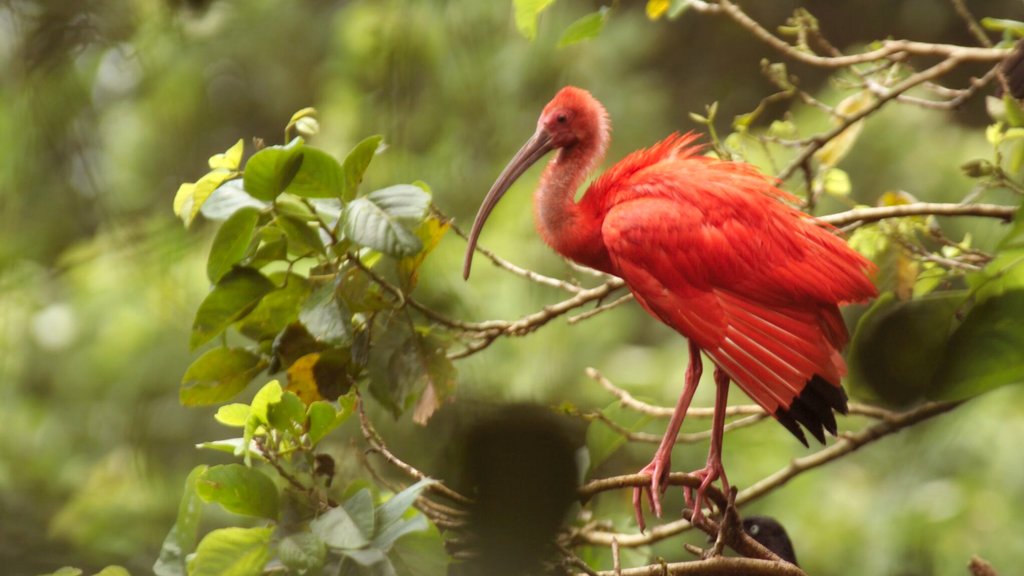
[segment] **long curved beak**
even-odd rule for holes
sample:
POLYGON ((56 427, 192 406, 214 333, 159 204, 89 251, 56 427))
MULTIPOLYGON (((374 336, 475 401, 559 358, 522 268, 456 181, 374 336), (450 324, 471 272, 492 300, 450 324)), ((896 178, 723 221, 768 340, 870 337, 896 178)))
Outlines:
POLYGON ((546 154, 556 147, 551 144, 551 135, 541 127, 534 134, 522 147, 504 169, 485 197, 479 209, 472 227, 465 256, 463 272, 464 279, 468 279, 471 270, 472 260, 479 236, 484 224, 491 212, 512 184, 530 167, 546 154))

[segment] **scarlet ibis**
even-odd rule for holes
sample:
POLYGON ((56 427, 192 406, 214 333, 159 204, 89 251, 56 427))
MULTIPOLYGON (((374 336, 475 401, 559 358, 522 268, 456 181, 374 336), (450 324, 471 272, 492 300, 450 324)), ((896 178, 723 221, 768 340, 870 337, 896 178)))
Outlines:
POLYGON ((643 309, 689 339, 689 362, 684 387, 666 432, 652 461, 640 472, 650 474, 650 487, 634 489, 633 502, 639 525, 643 531, 642 494, 647 489, 650 506, 659 517, 672 448, 700 378, 702 352, 713 361, 716 392, 710 448, 705 467, 693 473, 702 479, 699 490, 683 489, 694 522, 700 519, 705 489, 718 478, 729 489, 720 455, 729 383, 733 382, 807 446, 801 425, 823 444, 825 431, 837 435, 834 412, 847 413, 847 397, 839 382, 847 369, 840 352, 849 336, 837 305, 870 299, 878 294, 870 278, 874 266, 851 248, 829 227, 791 206, 795 199, 749 164, 702 156, 694 134, 673 134, 650 148, 634 151, 595 180, 577 203, 575 191, 604 157, 610 137, 610 122, 604 107, 587 91, 571 86, 563 88, 544 108, 533 135, 506 166, 482 202, 471 231, 464 266, 464 277, 468 279, 475 245, 486 219, 513 182, 548 152, 558 151, 545 169, 534 196, 535 225, 545 242, 568 259, 623 279, 643 309))

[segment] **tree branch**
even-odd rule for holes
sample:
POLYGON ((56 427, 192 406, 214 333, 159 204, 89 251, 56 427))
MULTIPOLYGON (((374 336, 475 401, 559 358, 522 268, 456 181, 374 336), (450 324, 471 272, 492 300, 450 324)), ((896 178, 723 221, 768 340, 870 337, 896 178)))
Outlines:
POLYGON ((750 17, 738 6, 729 0, 720 0, 716 3, 704 2, 691 2, 691 7, 699 12, 715 14, 724 14, 749 32, 755 37, 789 58, 813 66, 823 68, 841 68, 886 59, 902 59, 908 55, 935 56, 954 59, 958 61, 971 61, 994 62, 1002 60, 1010 52, 1005 49, 970 47, 956 45, 919 42, 904 40, 889 40, 882 42, 881 48, 859 54, 834 56, 822 56, 796 48, 773 34, 750 17))
POLYGON ((737 558, 718 556, 710 559, 683 562, 654 564, 636 568, 622 569, 617 572, 613 570, 595 572, 599 576, 675 576, 679 575, 724 576, 734 576, 740 574, 747 576, 807 576, 805 572, 798 567, 790 563, 746 558, 737 558))
POLYGON ((844 434, 836 443, 813 454, 793 460, 788 466, 765 478, 739 493, 736 505, 743 505, 762 497, 802 473, 833 461, 868 444, 923 421, 947 412, 961 405, 962 401, 955 402, 930 402, 898 415, 891 419, 881 421, 857 432, 844 434))
POLYGON ((857 208, 843 212, 817 217, 822 221, 837 227, 843 227, 853 224, 860 225, 889 218, 922 215, 949 216, 971 216, 995 218, 1009 222, 1013 219, 1018 211, 1018 207, 989 204, 923 203, 925 202, 893 206, 857 208))

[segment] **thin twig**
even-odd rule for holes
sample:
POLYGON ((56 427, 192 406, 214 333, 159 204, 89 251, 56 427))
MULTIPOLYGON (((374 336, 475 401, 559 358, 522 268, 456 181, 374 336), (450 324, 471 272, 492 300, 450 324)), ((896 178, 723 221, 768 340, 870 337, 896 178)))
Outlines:
POLYGON ((843 227, 853 223, 862 224, 897 217, 924 215, 947 216, 970 216, 987 217, 1001 219, 1008 222, 1012 220, 1018 211, 1018 207, 989 204, 925 203, 921 202, 910 204, 878 207, 858 208, 817 218, 822 221, 837 227, 843 227))
POLYGON ((805 572, 793 564, 748 558, 738 558, 719 556, 710 559, 671 563, 661 563, 635 568, 623 569, 618 572, 614 570, 596 572, 597 576, 685 576, 689 575, 712 576, 734 576, 740 574, 747 576, 807 576, 805 572))
MULTIPOLYGON (((370 445, 372 450, 380 455, 388 462, 412 478, 419 480, 429 477, 414 467, 404 462, 388 450, 379 434, 372 425, 364 409, 363 402, 360 397, 356 404, 359 415, 361 428, 364 437, 370 445)), ((471 504, 471 500, 440 482, 429 484, 428 489, 461 504, 471 504)))
POLYGON ((931 402, 903 413, 891 419, 881 421, 857 432, 845 434, 834 444, 807 456, 793 460, 788 466, 761 480, 741 492, 737 498, 737 505, 743 505, 762 497, 802 473, 833 461, 868 444, 920 422, 950 411, 963 403, 959 402, 931 402))
POLYGON ((633 299, 633 294, 629 293, 624 295, 609 303, 601 305, 591 310, 569 317, 567 321, 568 324, 572 325, 597 315, 630 301, 633 299))
MULTIPOLYGON (((485 257, 498 267, 536 283, 561 289, 571 293, 578 293, 584 290, 582 287, 559 279, 550 277, 516 265, 485 248, 478 244, 474 250, 485 257)), ((464 239, 468 239, 468 236, 456 225, 453 222, 451 228, 458 235, 464 239)))
POLYGON ((821 56, 795 47, 777 37, 750 17, 735 4, 728 0, 720 0, 716 3, 704 2, 691 2, 690 5, 695 11, 709 13, 723 13, 749 32, 755 37, 791 59, 817 67, 826 68, 841 68, 885 59, 902 58, 907 55, 934 56, 955 59, 961 61, 980 61, 995 62, 1003 59, 1009 51, 1004 49, 971 47, 945 44, 918 42, 906 40, 884 40, 880 48, 859 54, 836 56, 821 56))

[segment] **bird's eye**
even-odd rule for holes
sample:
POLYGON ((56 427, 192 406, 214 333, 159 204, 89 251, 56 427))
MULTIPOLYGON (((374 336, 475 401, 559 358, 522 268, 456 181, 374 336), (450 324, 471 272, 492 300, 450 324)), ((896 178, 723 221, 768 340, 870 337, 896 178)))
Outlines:
POLYGON ((566 114, 562 113, 564 114, 559 114, 556 119, 558 123, 562 124, 566 123, 568 119, 566 114))
POLYGON ((760 526, 756 524, 754 524, 749 527, 747 531, 749 535, 753 536, 757 536, 759 534, 760 530, 760 526))

